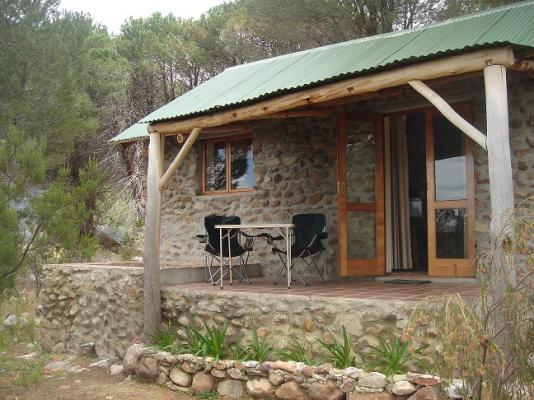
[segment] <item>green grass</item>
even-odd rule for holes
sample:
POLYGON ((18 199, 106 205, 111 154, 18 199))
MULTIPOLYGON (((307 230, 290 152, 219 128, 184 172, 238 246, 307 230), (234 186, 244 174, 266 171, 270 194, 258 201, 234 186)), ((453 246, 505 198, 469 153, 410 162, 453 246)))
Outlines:
POLYGON ((355 357, 352 352, 352 341, 348 334, 347 334, 345 326, 342 326, 342 332, 343 340, 340 344, 334 337, 333 339, 333 343, 327 343, 321 339, 317 338, 317 340, 329 354, 329 358, 328 361, 332 362, 332 364, 335 368, 344 369, 350 367, 355 366, 355 357))
POLYGON ((204 343, 204 356, 210 356, 218 360, 225 357, 225 351, 226 333, 228 326, 228 322, 226 319, 223 326, 224 327, 220 328, 213 326, 209 327, 205 321, 204 324, 206 331, 205 335, 201 336, 202 340, 204 343))
POLYGON ((164 329, 160 328, 157 329, 156 334, 149 336, 154 344, 152 346, 153 348, 169 352, 173 354, 178 354, 180 351, 178 342, 176 339, 176 335, 169 321, 167 325, 164 329))

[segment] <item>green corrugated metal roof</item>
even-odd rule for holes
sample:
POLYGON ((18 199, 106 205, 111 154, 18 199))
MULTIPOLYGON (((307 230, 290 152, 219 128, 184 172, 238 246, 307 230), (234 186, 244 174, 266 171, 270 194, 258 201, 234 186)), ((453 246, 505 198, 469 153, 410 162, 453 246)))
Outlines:
MULTIPOLYGON (((424 27, 369 37, 267 59, 230 68, 150 114, 140 122, 145 123, 189 117, 262 99, 341 79, 405 64, 413 63, 447 54, 504 44, 517 46, 534 47, 534 0, 457 18, 424 27)), ((147 136, 146 130, 139 136, 137 124, 112 139, 112 141, 129 141, 147 136)))

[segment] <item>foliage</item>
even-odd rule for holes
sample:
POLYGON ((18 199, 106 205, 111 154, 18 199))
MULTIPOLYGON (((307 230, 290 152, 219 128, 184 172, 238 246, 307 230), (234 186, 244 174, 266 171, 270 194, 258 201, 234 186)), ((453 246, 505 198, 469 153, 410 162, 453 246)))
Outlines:
POLYGON ((313 365, 317 363, 311 358, 308 349, 305 344, 301 342, 296 338, 292 337, 289 342, 285 349, 277 351, 278 356, 285 361, 291 361, 302 362, 308 365, 313 365))
POLYGON ((180 353, 179 348, 176 338, 176 336, 169 321, 166 327, 164 328, 159 327, 154 335, 149 335, 154 348, 176 354, 180 353))
POLYGON ((230 348, 227 353, 227 357, 232 360, 234 360, 241 361, 246 360, 248 353, 247 349, 242 343, 242 337, 240 336, 230 348))
POLYGON ((248 351, 247 358, 257 361, 261 363, 268 359, 273 349, 272 348, 268 341, 268 337, 267 335, 260 339, 257 334, 257 330, 253 330, 252 333, 251 343, 248 347, 248 351))
POLYGON ((204 324, 206 331, 205 335, 201 335, 204 345, 204 352, 203 356, 208 356, 212 357, 216 360, 218 360, 225 357, 225 351, 226 333, 228 326, 228 322, 226 319, 221 329, 215 326, 208 326, 205 321, 204 324))
POLYGON ((524 204, 516 208, 514 218, 510 217, 502 230, 493 240, 492 249, 478 260, 478 271, 481 283, 479 297, 466 302, 461 296, 448 294, 429 299, 415 309, 405 335, 421 342, 426 341, 428 328, 437 333, 436 339, 443 344, 443 352, 436 355, 436 372, 442 376, 455 376, 464 378, 467 390, 475 400, 525 399, 534 397, 532 383, 534 379, 534 367, 530 358, 534 352, 534 342, 532 338, 534 323, 532 312, 534 305, 533 287, 534 283, 534 255, 532 239, 534 235, 534 202, 529 198, 524 204))
POLYGON ((409 363, 412 362, 420 368, 427 371, 429 368, 424 359, 420 356, 425 347, 420 347, 414 350, 410 350, 410 343, 401 341, 398 337, 393 337, 388 341, 381 337, 379 337, 380 344, 377 346, 368 345, 370 350, 367 354, 368 359, 364 366, 370 370, 380 372, 388 376, 408 372, 409 363))
POLYGON ((329 354, 329 360, 335 368, 344 369, 355 365, 355 357, 352 351, 352 340, 347 333, 345 326, 342 326, 342 334, 343 340, 341 344, 336 338, 333 338, 333 343, 328 343, 318 338, 317 340, 329 354))
POLYGON ((204 343, 203 337, 201 332, 191 324, 189 324, 186 329, 186 334, 185 343, 183 347, 185 352, 199 356, 205 354, 204 343))

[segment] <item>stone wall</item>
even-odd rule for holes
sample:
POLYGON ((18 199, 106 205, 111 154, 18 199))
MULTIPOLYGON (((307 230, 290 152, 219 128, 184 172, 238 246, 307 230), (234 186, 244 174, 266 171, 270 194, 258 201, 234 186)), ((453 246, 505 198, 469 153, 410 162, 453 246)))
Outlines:
POLYGON ((266 361, 261 363, 253 360, 248 361, 216 360, 210 357, 197 357, 191 354, 177 355, 144 347, 140 344, 134 344, 128 350, 123 362, 125 373, 136 376, 138 380, 149 383, 156 382, 161 385, 165 385, 171 390, 184 392, 191 391, 196 394, 214 392, 226 399, 243 399, 248 398, 261 399, 302 400, 422 400, 438 400, 438 398, 462 398, 453 384, 440 388, 441 379, 436 376, 411 373, 395 375, 389 379, 380 372, 367 372, 358 368, 335 369, 329 364, 311 366, 291 361, 266 361))
POLYGON ((143 279, 143 269, 132 267, 102 267, 47 265, 44 269, 45 276, 40 298, 43 309, 43 316, 40 327, 43 347, 54 352, 67 352, 76 354, 94 351, 98 357, 115 354, 122 355, 131 343, 143 335, 143 299, 142 295, 143 279))
MULTIPOLYGON (((226 290, 215 294, 195 289, 164 287, 162 291, 162 316, 174 325, 179 334, 184 335, 184 328, 190 323, 202 328, 204 322, 221 326, 227 318, 230 325, 227 332, 230 343, 241 337, 248 342, 252 330, 256 328, 260 336, 268 335, 273 346, 280 349, 286 346, 291 337, 295 337, 307 344, 316 355, 320 351, 316 338, 330 341, 341 334, 341 329, 344 325, 353 339, 355 353, 359 362, 366 344, 377 344, 377 335, 401 335, 415 303, 398 301, 345 299, 309 296, 239 293, 226 290)), ((82 353, 94 347, 97 356, 117 354, 121 356, 128 345, 142 337, 143 310, 142 289, 143 272, 142 268, 50 265, 45 268, 45 276, 41 299, 44 311, 41 327, 41 334, 44 348, 73 353, 82 353)), ((437 348, 433 344, 427 351, 433 351, 437 348)))
MULTIPOLYGON (((304 212, 326 213, 329 237, 327 241, 328 275, 333 276, 337 267, 337 243, 336 118, 324 119, 316 118, 260 122, 252 125, 254 161, 255 187, 253 191, 235 194, 200 195, 200 167, 199 163, 201 147, 199 143, 191 150, 181 167, 173 176, 162 196, 162 211, 161 252, 163 261, 178 262, 202 259, 203 245, 194 240, 194 234, 203 233, 203 217, 215 213, 240 216, 243 223, 276 222, 289 222, 293 214, 304 212)), ((265 275, 273 275, 273 269, 281 266, 278 258, 272 254, 264 241, 257 241, 251 261, 263 263, 265 275)), ((167 139, 165 157, 168 165, 178 152, 174 138, 167 139)))

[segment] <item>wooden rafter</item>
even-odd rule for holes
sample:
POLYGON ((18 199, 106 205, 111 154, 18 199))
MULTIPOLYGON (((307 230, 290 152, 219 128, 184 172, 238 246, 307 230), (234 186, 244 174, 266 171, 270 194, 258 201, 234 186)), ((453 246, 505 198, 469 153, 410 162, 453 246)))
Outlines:
POLYGON ((462 55, 451 56, 391 70, 345 80, 288 94, 231 110, 227 110, 178 121, 171 121, 155 123, 149 126, 149 131, 166 134, 186 131, 198 127, 213 127, 252 119, 302 107, 360 94, 373 92, 382 89, 405 85, 411 80, 429 80, 441 77, 459 75, 481 70, 488 65, 500 65, 509 66, 514 63, 514 57, 512 49, 508 47, 493 49, 485 49, 462 55))
POLYGON ((486 150, 486 136, 467 121, 460 115, 440 96, 423 82, 418 80, 408 82, 410 86, 423 96, 439 110, 445 118, 446 118, 454 125, 474 141, 486 150))

